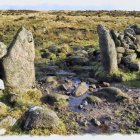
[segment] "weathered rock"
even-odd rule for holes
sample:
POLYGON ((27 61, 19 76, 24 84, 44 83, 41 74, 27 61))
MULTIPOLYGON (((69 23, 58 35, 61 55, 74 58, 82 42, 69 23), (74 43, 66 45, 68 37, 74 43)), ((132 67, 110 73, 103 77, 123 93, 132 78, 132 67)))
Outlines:
POLYGON ((55 76, 47 76, 45 79, 46 82, 49 83, 57 83, 55 84, 59 83, 57 81, 57 77, 55 76))
POLYGON ((17 94, 10 92, 8 95, 8 100, 9 104, 13 106, 17 105, 17 100, 21 97, 19 96, 21 95, 17 94))
POLYGON ((135 61, 137 56, 135 53, 132 54, 122 58, 122 62, 125 64, 129 64, 131 62, 135 61))
POLYGON ((100 25, 98 25, 97 30, 98 30, 99 40, 99 44, 101 51, 101 58, 102 64, 104 68, 105 72, 109 73, 109 74, 117 70, 118 70, 117 59, 117 54, 114 41, 113 40, 110 34, 109 30, 107 30, 104 26, 100 25))
POLYGON ((46 129, 55 128, 59 126, 60 122, 60 121, 56 113, 53 111, 49 109, 37 106, 36 106, 34 107, 33 107, 26 112, 25 113, 22 120, 21 127, 24 130, 40 129, 46 129))
POLYGON ((136 51, 138 57, 140 57, 140 49, 139 47, 136 51))
POLYGON ((124 47, 117 47, 116 50, 117 48, 117 53, 123 53, 121 54, 125 53, 125 51, 124 47))
POLYGON ((131 28, 126 28, 124 31, 124 32, 127 36, 128 34, 135 35, 135 31, 131 28))
POLYGON ((135 50, 131 49, 126 49, 125 51, 125 55, 126 53, 127 55, 135 53, 135 50))
POLYGON ((69 98, 70 97, 66 95, 56 94, 58 93, 53 93, 46 96, 46 102, 51 103, 49 104, 53 104, 57 102, 63 101, 67 101, 69 98))
POLYGON ((0 59, 6 55, 7 53, 7 46, 1 42, 0 43, 0 59))
POLYGON ((119 47, 117 46, 121 46, 121 42, 118 38, 119 34, 117 31, 113 30, 110 31, 110 32, 114 41, 116 46, 119 47))
POLYGON ((85 82, 82 82, 77 88, 75 91, 75 96, 80 96, 84 94, 88 91, 88 87, 85 82))
POLYGON ((95 93, 93 94, 96 96, 107 99, 107 100, 112 102, 113 100, 113 102, 116 101, 122 101, 126 99, 126 100, 130 100, 131 99, 127 94, 123 92, 119 89, 114 87, 105 87, 107 88, 102 88, 102 89, 95 93))
POLYGON ((35 80, 35 75, 34 60, 35 56, 34 43, 33 37, 31 32, 27 31, 26 29, 22 27, 18 32, 9 48, 6 56, 2 59, 3 73, 3 77, 5 84, 6 88, 10 90, 11 91, 18 93, 22 92, 22 93, 27 91, 33 87, 35 80))
POLYGON ((140 36, 140 27, 138 25, 134 24, 135 25, 131 25, 130 28, 132 28, 138 36, 139 34, 140 36))
POLYGON ((129 49, 135 50, 139 48, 134 44, 130 44, 132 45, 129 45, 129 49))
POLYGON ((136 44, 139 45, 140 45, 140 35, 136 35, 136 44))
POLYGON ((102 101, 99 97, 91 95, 92 96, 89 96, 85 99, 87 100, 89 104, 97 104, 98 105, 102 103, 102 101))
POLYGON ((87 58, 80 56, 69 56, 66 60, 67 64, 71 66, 78 65, 84 65, 89 61, 88 58, 87 58))
POLYGON ((123 55, 122 53, 118 53, 117 56, 117 60, 118 64, 121 62, 123 55))
POLYGON ((49 46, 48 50, 53 53, 54 53, 58 52, 58 48, 59 50, 58 46, 52 45, 54 46, 49 46))
POLYGON ((110 87, 110 83, 104 82, 100 85, 103 87, 110 87))
POLYGON ((10 116, 7 116, 7 117, 0 121, 0 127, 4 128, 8 128, 14 126, 16 124, 17 120, 14 118, 10 116))
POLYGON ((137 62, 130 62, 128 68, 132 71, 140 71, 140 62, 136 61, 137 62))

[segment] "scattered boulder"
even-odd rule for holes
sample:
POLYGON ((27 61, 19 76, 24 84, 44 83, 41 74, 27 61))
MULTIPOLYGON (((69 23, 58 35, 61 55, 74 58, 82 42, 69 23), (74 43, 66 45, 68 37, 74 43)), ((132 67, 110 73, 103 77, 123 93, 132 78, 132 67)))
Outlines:
POLYGON ((18 32, 10 46, 8 50, 7 54, 2 60, 3 73, 3 77, 6 88, 13 92, 20 93, 26 92, 27 91, 33 87, 35 82, 35 75, 34 60, 35 56, 34 43, 33 37, 31 32, 30 32, 23 27, 18 31, 18 32))
POLYGON ((129 63, 129 69, 132 71, 140 71, 140 62, 137 61, 129 63))
POLYGON ((127 94, 123 92, 119 89, 114 87, 106 87, 104 88, 103 88, 95 93, 94 94, 94 95, 99 97, 104 98, 107 100, 112 102, 117 101, 122 101, 126 99, 126 100, 130 100, 131 99, 127 94))
POLYGON ((89 62, 88 58, 80 56, 69 56, 66 60, 67 65, 71 66, 78 65, 83 65, 87 64, 88 60, 89 62))
POLYGON ((75 92, 75 96, 80 96, 86 93, 88 90, 89 89, 86 83, 84 82, 83 82, 76 88, 75 92))
POLYGON ((48 76, 44 78, 46 79, 42 80, 47 83, 54 84, 52 85, 57 85, 58 84, 57 77, 55 76, 48 76))
POLYGON ((98 105, 102 103, 102 101, 99 97, 91 95, 92 96, 89 96, 85 99, 87 100, 89 104, 97 104, 98 105))
POLYGON ((126 28, 124 31, 124 32, 127 36, 128 34, 135 35, 135 31, 131 28, 126 28))
POLYGON ((0 123, 0 127, 5 128, 13 127, 16 123, 18 121, 16 119, 10 116, 7 116, 7 117, 1 120, 0 123))
POLYGON ((46 102, 54 105, 55 103, 63 101, 67 101, 69 98, 70 97, 66 95, 56 94, 58 93, 54 93, 47 95, 45 98, 46 102))
POLYGON ((135 61, 137 56, 135 53, 134 54, 128 55, 122 58, 122 62, 125 64, 129 64, 131 62, 135 61))
POLYGON ((118 70, 117 59, 117 54, 114 41, 111 36, 110 31, 103 26, 102 25, 98 25, 97 29, 99 37, 99 44, 101 52, 101 58, 102 64, 104 68, 104 71, 110 74, 111 73, 117 70, 118 70))
POLYGON ((49 109, 37 106, 31 108, 26 112, 25 113, 22 120, 21 127, 24 130, 41 129, 49 129, 58 127, 60 123, 60 120, 55 112, 49 109))

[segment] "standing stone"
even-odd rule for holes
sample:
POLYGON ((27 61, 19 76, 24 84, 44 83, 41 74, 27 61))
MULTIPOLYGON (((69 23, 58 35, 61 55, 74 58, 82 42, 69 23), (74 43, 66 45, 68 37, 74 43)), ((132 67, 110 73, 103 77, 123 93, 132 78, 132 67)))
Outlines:
POLYGON ((33 38, 32 33, 27 30, 23 27, 18 31, 18 32, 15 37, 8 50, 7 55, 3 57, 2 61, 3 73, 3 79, 5 83, 5 87, 12 92, 18 93, 25 92, 33 87, 33 86, 35 82, 35 74, 34 61, 35 55, 34 42, 33 38))
POLYGON ((101 59, 103 67, 106 73, 107 72, 109 74, 117 70, 118 70, 117 59, 117 54, 114 41, 113 40, 110 34, 110 31, 105 28, 104 26, 100 25, 98 25, 97 29, 99 37, 99 44, 101 51, 101 59))

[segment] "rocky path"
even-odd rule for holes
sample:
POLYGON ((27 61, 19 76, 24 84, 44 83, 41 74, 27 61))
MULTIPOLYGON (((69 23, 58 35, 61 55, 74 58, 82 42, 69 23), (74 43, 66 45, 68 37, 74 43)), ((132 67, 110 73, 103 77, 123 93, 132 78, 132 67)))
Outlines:
POLYGON ((120 83, 98 83, 98 81, 94 79, 90 78, 85 78, 85 79, 73 76, 59 77, 59 78, 55 76, 50 76, 46 79, 44 78, 45 82, 43 84, 43 80, 39 82, 39 86, 46 97, 49 94, 54 94, 64 95, 68 96, 68 105, 63 108, 56 108, 55 109, 56 105, 50 107, 56 110, 57 110, 58 114, 61 116, 65 115, 66 118, 61 117, 68 122, 70 125, 70 121, 73 120, 79 126, 75 129, 80 133, 113 133, 117 132, 128 133, 138 133, 139 131, 139 127, 140 99, 140 89, 138 88, 131 88, 120 83), (89 99, 99 90, 106 87, 115 87, 122 90, 122 91, 130 97, 131 97, 133 101, 127 102, 109 101, 103 98, 100 98, 101 102, 97 99, 90 101, 89 99), (76 97, 74 93, 78 87, 82 82, 85 82, 88 88, 88 90, 80 96, 76 97), (71 112, 71 115, 69 116, 69 112, 71 112), (63 112, 65 109, 65 113, 63 112))

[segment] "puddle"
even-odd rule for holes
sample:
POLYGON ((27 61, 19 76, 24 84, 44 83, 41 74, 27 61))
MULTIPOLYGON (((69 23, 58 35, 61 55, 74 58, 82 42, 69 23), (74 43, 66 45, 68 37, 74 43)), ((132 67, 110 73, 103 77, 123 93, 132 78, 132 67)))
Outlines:
POLYGON ((56 75, 61 76, 75 76, 76 74, 75 73, 63 70, 60 70, 56 72, 56 75))
POLYGON ((84 99, 89 96, 89 94, 85 94, 85 95, 78 97, 70 97, 69 100, 69 107, 72 111, 76 112, 80 112, 83 110, 79 109, 79 105, 82 103, 83 99, 84 99))

